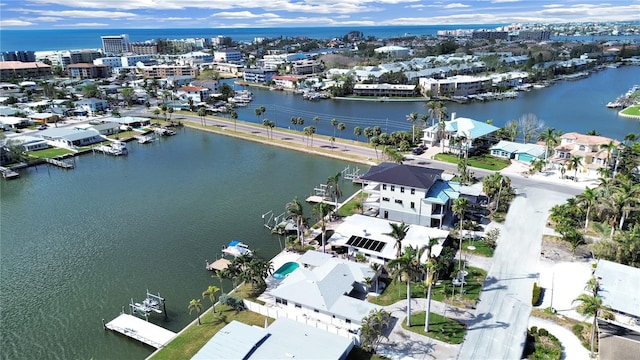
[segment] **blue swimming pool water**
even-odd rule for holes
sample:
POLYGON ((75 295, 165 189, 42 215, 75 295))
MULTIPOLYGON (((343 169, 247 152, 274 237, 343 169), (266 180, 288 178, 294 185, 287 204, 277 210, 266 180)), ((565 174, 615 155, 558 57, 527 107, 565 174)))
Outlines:
POLYGON ((299 267, 299 264, 296 262, 288 262, 284 264, 274 272, 272 276, 276 279, 283 279, 289 274, 299 267))

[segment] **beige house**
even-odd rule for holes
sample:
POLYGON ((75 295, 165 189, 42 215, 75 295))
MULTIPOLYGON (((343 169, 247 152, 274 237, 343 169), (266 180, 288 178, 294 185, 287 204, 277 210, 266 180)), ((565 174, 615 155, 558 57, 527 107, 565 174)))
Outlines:
POLYGON ((577 170, 579 174, 589 177, 595 177, 599 176, 598 169, 611 167, 614 166, 618 153, 617 149, 620 145, 619 141, 607 137, 592 135, 586 135, 575 132, 570 132, 561 136, 561 141, 559 145, 555 147, 553 156, 548 160, 554 169, 563 169, 570 171, 570 160, 573 155, 581 158, 581 163, 577 170), (612 144, 616 148, 608 149, 612 144))

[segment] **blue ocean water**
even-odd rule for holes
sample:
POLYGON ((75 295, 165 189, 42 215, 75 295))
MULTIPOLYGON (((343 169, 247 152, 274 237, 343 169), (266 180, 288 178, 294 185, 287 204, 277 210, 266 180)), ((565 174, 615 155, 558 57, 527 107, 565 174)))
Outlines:
MULTIPOLYGON (((436 34, 438 30, 445 30, 478 28, 478 25, 435 25, 430 26, 405 26, 343 27, 319 27, 297 28, 286 27, 268 28, 186 28, 146 29, 62 29, 40 30, 0 30, 0 51, 29 50, 33 51, 56 50, 85 49, 96 49, 102 47, 100 36, 128 34, 131 41, 143 41, 157 39, 211 38, 219 35, 230 36, 235 41, 252 41, 257 37, 273 38, 282 36, 283 38, 305 36, 316 39, 329 39, 343 36, 352 31, 362 31, 365 37, 386 38, 408 35, 427 36, 436 34)), ((494 28, 505 24, 490 24, 481 26, 485 28, 494 28)))

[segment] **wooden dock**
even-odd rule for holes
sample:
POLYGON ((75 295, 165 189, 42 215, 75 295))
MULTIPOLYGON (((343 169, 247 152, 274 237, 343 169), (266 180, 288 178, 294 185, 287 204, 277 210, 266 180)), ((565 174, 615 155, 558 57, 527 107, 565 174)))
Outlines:
POLYGON ((59 160, 51 158, 46 158, 43 160, 47 163, 66 169, 73 169, 75 165, 71 161, 65 160, 59 160))
POLYGON ((321 196, 313 195, 306 198, 305 201, 309 203, 321 203, 319 202, 325 203, 331 205, 335 205, 335 200, 321 196))
POLYGON ((3 178, 8 179, 14 179, 20 176, 19 173, 10 168, 0 167, 0 173, 1 173, 3 178))
POLYGON ((212 271, 221 271, 227 268, 230 264, 230 260, 224 258, 220 258, 212 263, 206 262, 206 269, 212 271))
POLYGON ((143 320, 135 316, 123 313, 105 325, 105 328, 122 334, 137 340, 153 347, 157 349, 166 346, 177 334, 169 330, 143 320))

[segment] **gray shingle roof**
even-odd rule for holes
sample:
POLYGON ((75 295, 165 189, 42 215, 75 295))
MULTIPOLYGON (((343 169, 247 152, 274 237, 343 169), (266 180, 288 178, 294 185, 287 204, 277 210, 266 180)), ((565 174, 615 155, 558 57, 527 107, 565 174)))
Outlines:
POLYGON ((410 165, 389 163, 383 163, 379 165, 371 167, 369 171, 361 178, 364 180, 405 186, 423 189, 429 189, 435 182, 441 178, 442 170, 410 165))

